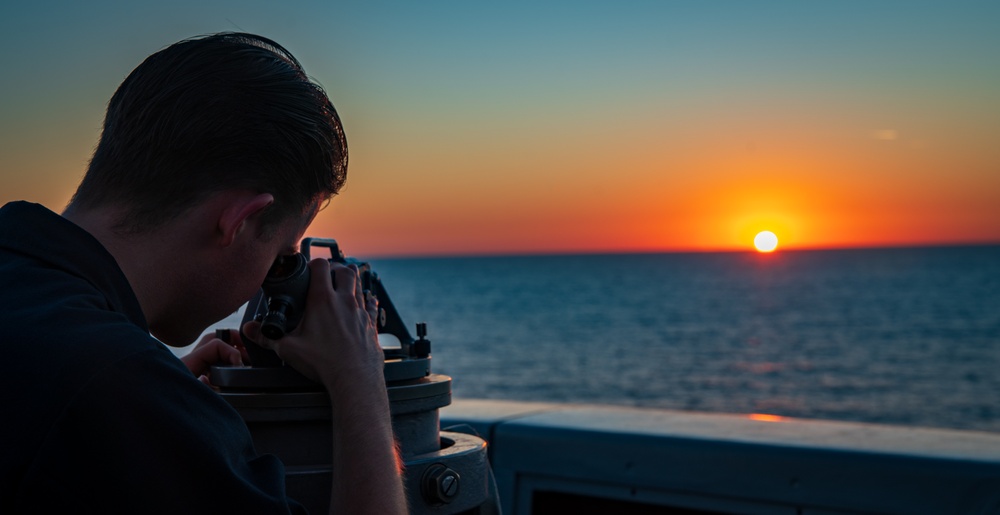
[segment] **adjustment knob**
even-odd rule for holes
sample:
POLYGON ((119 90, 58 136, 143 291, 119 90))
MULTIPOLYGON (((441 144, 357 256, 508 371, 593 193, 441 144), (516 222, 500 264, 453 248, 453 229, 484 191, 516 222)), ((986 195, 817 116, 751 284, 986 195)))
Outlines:
POLYGON ((426 327, 426 323, 417 323, 416 328, 418 339, 411 344, 410 351, 411 357, 420 358, 425 358, 429 356, 431 352, 431 341, 425 338, 427 332, 426 327))

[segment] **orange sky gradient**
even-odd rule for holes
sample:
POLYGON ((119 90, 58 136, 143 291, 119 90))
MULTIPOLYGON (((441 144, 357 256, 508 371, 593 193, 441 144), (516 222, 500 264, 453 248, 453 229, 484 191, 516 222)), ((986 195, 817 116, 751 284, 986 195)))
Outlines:
POLYGON ((393 9, 315 3, 306 9, 224 2, 212 6, 184 1, 170 7, 138 4, 123 12, 112 2, 99 2, 75 13, 20 6, 0 26, 6 47, 27 49, 0 57, 5 74, 0 83, 0 202, 26 198, 61 211, 72 194, 99 136, 105 104, 123 77, 147 55, 172 42, 199 33, 241 29, 264 34, 286 45, 330 94, 346 126, 350 150, 349 184, 311 226, 308 235, 337 238, 347 253, 361 257, 569 252, 752 251, 754 235, 765 229, 777 233, 781 249, 1000 243, 1000 70, 985 65, 1000 55, 1000 39, 993 25, 1000 8, 989 5, 910 6, 906 11, 860 2, 799 5, 771 2, 724 2, 711 8, 700 4, 627 2, 613 6, 597 2, 514 3, 504 7, 394 4, 393 9))
MULTIPOLYGON (((520 135, 498 142, 492 135, 480 142, 466 141, 459 149, 444 148, 430 159, 408 164, 404 151, 396 157, 364 154, 352 163, 352 183, 313 226, 313 231, 338 235, 375 254, 394 254, 398 245, 428 253, 492 253, 600 251, 703 251, 751 249, 754 236, 763 229, 777 233, 782 249, 985 243, 1000 243, 1000 153, 987 137, 979 141, 930 125, 903 130, 853 124, 812 128, 807 120, 769 120, 763 113, 741 120, 694 111, 682 130, 635 124, 615 133, 575 134, 576 142, 561 141, 557 135, 520 135), (421 183, 420 177, 443 177, 445 182, 421 183), (375 204, 371 195, 355 195, 361 189, 379 192, 375 204), (375 231, 357 230, 366 220, 375 231), (504 154, 508 148, 518 156, 516 160, 504 154)), ((843 115, 817 113, 816 120, 826 120, 843 115)), ((992 124, 993 133, 1000 134, 1000 124, 992 124)))

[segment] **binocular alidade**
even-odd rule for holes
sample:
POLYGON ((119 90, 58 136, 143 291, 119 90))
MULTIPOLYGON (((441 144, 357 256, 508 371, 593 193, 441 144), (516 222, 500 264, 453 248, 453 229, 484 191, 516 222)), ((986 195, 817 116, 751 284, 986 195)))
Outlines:
POLYGON ((310 274, 307 260, 303 254, 297 253, 292 255, 282 256, 277 259, 269 270, 262 287, 267 297, 267 311, 262 320, 261 333, 266 337, 272 340, 280 339, 289 331, 295 328, 300 321, 304 309, 310 281, 310 274))
MULTIPOLYGON (((417 324, 417 340, 411 336, 377 274, 368 263, 345 257, 334 239, 304 238, 300 253, 278 258, 272 265, 259 292, 248 302, 241 326, 251 320, 260 320, 262 335, 276 341, 298 327, 305 311, 310 281, 309 259, 313 246, 330 249, 330 261, 358 267, 360 286, 378 299, 377 328, 379 335, 392 334, 399 342, 399 347, 383 347, 385 380, 394 431, 405 466, 404 484, 412 514, 499 514, 496 491, 486 456, 486 442, 477 436, 440 430, 438 409, 451 403, 451 377, 431 373, 430 341, 426 339, 426 324, 417 324)), ((240 413, 250 430, 257 451, 277 455, 286 465, 286 492, 304 505, 313 513, 328 512, 332 480, 330 459, 332 426, 330 400, 322 385, 309 380, 284 363, 274 352, 261 347, 242 334, 251 363, 250 367, 212 366, 211 380, 221 396, 240 413)))
MULTIPOLYGON (((260 320, 262 335, 276 341, 298 326, 304 313, 311 275, 308 264, 313 246, 330 248, 330 261, 354 266, 358 269, 360 280, 359 287, 375 296, 378 301, 379 309, 375 322, 379 335, 390 334, 400 342, 400 349, 384 349, 387 359, 402 359, 407 358, 428 359, 425 375, 429 372, 430 341, 426 339, 426 324, 417 324, 418 340, 412 338, 377 274, 368 263, 344 256, 335 240, 329 239, 307 238, 302 241, 300 253, 278 257, 270 268, 259 293, 250 301, 243 322, 255 319, 260 320)), ((272 367, 280 366, 281 362, 273 352, 267 351, 244 338, 253 367, 265 366, 272 367)), ((414 361, 409 368, 419 368, 414 361)))
MULTIPOLYGON (((331 249, 331 261, 354 266, 358 269, 360 280, 359 288, 380 297, 373 287, 380 282, 368 263, 344 256, 339 250, 335 241, 307 238, 303 243, 304 252, 278 257, 270 268, 262 286, 263 294, 266 298, 266 312, 261 321, 261 331, 264 336, 273 340, 280 339, 299 324, 305 307, 310 281, 310 270, 308 266, 310 247, 315 246, 327 247, 331 249)), ((388 297, 383 290, 382 296, 388 302, 388 297)))

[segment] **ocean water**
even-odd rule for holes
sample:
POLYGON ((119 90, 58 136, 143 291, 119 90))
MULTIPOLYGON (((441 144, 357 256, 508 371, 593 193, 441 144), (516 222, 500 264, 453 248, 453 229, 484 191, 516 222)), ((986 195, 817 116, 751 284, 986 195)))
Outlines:
POLYGON ((454 397, 607 404, 732 413, 764 413, 784 416, 993 431, 1000 431, 1000 246, 806 251, 783 251, 765 255, 753 253, 703 253, 394 259, 370 260, 411 331, 416 322, 427 322, 435 372, 452 376, 454 397))
POLYGON ((786 416, 995 431, 1000 431, 1000 246, 806 251, 785 251, 772 254, 714 253, 390 259, 371 260, 406 323, 426 322, 433 347, 433 371, 452 376, 454 397, 597 403, 730 413, 765 413, 786 416))

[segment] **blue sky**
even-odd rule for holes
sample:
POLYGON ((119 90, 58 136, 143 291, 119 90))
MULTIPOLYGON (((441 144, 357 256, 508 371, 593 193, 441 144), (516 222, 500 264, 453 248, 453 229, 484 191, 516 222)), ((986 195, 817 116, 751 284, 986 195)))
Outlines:
POLYGON ((997 240, 1000 232, 987 205, 1000 204, 996 136, 1000 131, 999 3, 892 1, 767 2, 746 1, 487 2, 24 2, 4 7, 0 36, 6 50, 0 58, 0 202, 24 197, 60 209, 72 193, 97 140, 106 102, 125 75, 149 54, 179 39, 209 32, 241 30, 263 34, 287 46, 329 92, 346 125, 353 159, 348 189, 318 221, 323 232, 334 232, 373 252, 424 252, 427 245, 452 251, 530 250, 586 248, 592 234, 616 248, 723 248, 767 219, 788 225, 787 236, 803 246, 997 240), (736 214, 711 203, 724 190, 757 184, 795 197, 814 191, 838 193, 821 214, 803 211, 786 198, 736 214), (873 140, 924 151, 924 155, 888 156, 873 140), (932 208, 941 212, 940 228, 916 215, 932 208), (879 199, 887 197, 892 212, 878 212, 879 199), (421 206, 422 218, 405 211, 411 204, 421 206), (704 222, 690 227, 675 221, 689 219, 704 222), (855 218, 876 219, 867 229, 855 218), (852 240, 863 228, 874 233, 852 240))

